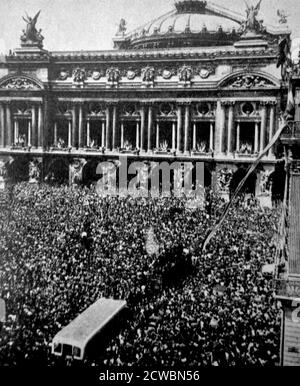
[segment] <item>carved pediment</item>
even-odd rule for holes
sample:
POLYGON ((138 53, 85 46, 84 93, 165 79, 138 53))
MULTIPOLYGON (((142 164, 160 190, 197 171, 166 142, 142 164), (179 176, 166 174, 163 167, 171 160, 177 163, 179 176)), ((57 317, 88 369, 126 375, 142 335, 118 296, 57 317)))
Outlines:
POLYGON ((222 87, 224 87, 234 89, 242 89, 263 88, 276 87, 277 85, 275 83, 268 79, 262 76, 253 74, 246 74, 242 75, 239 75, 235 77, 232 77, 222 83, 222 87))
POLYGON ((0 83, 0 88, 5 89, 28 90, 39 90, 42 88, 38 83, 31 79, 24 76, 14 76, 4 80, 0 83))

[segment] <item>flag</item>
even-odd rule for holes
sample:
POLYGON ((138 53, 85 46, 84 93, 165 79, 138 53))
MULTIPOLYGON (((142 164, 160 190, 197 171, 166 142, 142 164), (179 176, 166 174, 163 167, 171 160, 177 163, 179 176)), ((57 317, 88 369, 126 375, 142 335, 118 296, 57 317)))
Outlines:
POLYGON ((295 103, 293 90, 291 82, 289 82, 288 95, 287 100, 287 104, 285 112, 285 116, 286 115, 289 117, 294 117, 295 111, 295 103))

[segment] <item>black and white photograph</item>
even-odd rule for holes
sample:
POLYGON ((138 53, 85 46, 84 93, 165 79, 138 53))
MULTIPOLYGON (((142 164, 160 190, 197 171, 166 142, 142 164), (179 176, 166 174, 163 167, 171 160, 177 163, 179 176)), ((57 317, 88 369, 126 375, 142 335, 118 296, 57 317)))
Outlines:
POLYGON ((294 0, 0 0, 0 369, 43 368, 66 371, 94 370, 99 385, 106 381, 128 384, 137 382, 194 381, 201 385, 201 372, 209 368, 264 368, 300 366, 300 1, 294 0))

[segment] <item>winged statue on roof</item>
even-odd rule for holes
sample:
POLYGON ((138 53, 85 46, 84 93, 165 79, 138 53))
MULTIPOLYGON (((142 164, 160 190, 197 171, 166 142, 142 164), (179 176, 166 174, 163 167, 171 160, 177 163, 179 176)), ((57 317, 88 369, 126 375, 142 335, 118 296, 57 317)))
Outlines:
POLYGON ((124 35, 127 29, 127 23, 125 19, 123 18, 122 18, 119 23, 118 26, 117 35, 124 35))
POLYGON ((262 21, 258 21, 257 19, 258 13, 259 13, 262 0, 259 1, 256 6, 252 5, 250 6, 246 0, 244 0, 247 8, 246 11, 246 19, 244 23, 243 24, 243 29, 244 31, 248 30, 253 31, 261 31, 263 27, 262 26, 262 21))
POLYGON ((26 17, 22 17, 25 22, 27 23, 26 28, 27 29, 23 31, 24 33, 25 34, 21 37, 23 41, 40 42, 44 39, 43 38, 41 34, 41 30, 37 31, 36 26, 37 21, 41 11, 39 11, 32 19, 25 11, 26 17))

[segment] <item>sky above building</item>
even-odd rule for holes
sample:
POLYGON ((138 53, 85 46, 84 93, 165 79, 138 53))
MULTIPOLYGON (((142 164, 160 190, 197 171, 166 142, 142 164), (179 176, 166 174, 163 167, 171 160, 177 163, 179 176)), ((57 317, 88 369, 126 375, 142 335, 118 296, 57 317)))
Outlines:
MULTIPOLYGON (((129 31, 171 10, 174 6, 174 0, 0 0, 0 53, 20 46, 20 36, 27 25, 22 18, 27 12, 29 16, 33 16, 41 9, 41 13, 37 25, 37 29, 41 28, 44 38, 44 47, 50 51, 67 50, 92 50, 113 49, 112 40, 117 30, 120 19, 124 18, 127 22, 127 27, 129 31)), ((278 25, 277 9, 283 9, 289 14, 288 25, 293 33, 293 37, 300 37, 300 25, 298 21, 300 14, 300 0, 262 0, 259 18, 264 20, 266 24, 278 25)), ((213 3, 245 15, 246 6, 244 0, 214 0, 213 3)), ((250 4, 256 4, 259 0, 246 0, 250 4)))

